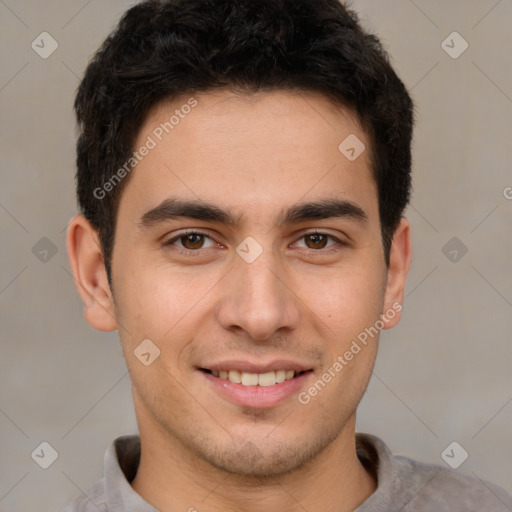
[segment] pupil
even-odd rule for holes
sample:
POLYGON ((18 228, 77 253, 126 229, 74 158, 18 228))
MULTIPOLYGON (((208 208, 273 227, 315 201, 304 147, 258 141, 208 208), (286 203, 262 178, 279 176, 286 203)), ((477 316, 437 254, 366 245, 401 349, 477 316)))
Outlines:
POLYGON ((184 237, 185 241, 184 245, 188 248, 196 249, 201 247, 202 243, 202 236, 204 235, 196 234, 191 234, 184 237))
POLYGON ((312 248, 318 248, 318 247, 322 248, 326 246, 327 237, 323 235, 319 234, 313 234, 315 235, 310 235, 309 237, 315 247, 312 248))

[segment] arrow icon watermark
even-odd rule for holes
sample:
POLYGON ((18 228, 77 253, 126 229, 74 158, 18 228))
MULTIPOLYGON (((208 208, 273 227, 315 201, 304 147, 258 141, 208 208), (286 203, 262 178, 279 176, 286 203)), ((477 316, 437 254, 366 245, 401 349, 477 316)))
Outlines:
POLYGON ((31 47, 42 59, 46 59, 50 57, 57 49, 59 45, 57 41, 47 32, 42 32, 31 42, 31 47))
POLYGON ((247 237, 236 249, 237 254, 248 263, 252 263, 263 253, 263 249, 261 245, 252 237, 247 237))
POLYGON ((342 141, 338 147, 338 149, 349 161, 353 162, 364 152, 366 148, 364 143, 354 134, 350 134, 342 141))
POLYGON ((57 451, 48 442, 44 441, 37 446, 31 453, 31 457, 42 469, 46 469, 50 467, 57 459, 59 455, 57 451))
POLYGON ((135 356, 143 365, 148 366, 152 364, 160 355, 160 350, 156 344, 149 339, 145 339, 135 348, 134 353, 135 356))
POLYGON ((450 34, 442 41, 441 46, 444 51, 453 59, 457 59, 466 51, 469 46, 468 42, 461 36, 462 35, 455 31, 450 34))
POLYGON ((467 459, 469 455, 468 452, 457 442, 455 441, 449 444, 441 454, 441 457, 451 468, 456 469, 462 465, 467 459))
POLYGON ((58 251, 57 247, 48 237, 42 237, 32 248, 32 252, 42 263, 46 263, 51 260, 58 251))
POLYGON ((468 251, 468 247, 457 237, 453 237, 443 246, 442 250, 443 254, 453 263, 457 263, 466 255, 468 251))

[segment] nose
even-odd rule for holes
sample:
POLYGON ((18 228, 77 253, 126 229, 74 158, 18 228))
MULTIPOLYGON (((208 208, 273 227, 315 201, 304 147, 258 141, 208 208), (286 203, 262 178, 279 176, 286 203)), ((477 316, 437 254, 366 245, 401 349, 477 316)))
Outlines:
POLYGON ((250 264, 240 258, 236 257, 235 266, 228 275, 219 304, 216 311, 218 321, 223 328, 232 331, 243 331, 255 341, 263 341, 272 338, 276 332, 288 331, 297 327, 300 320, 300 301, 293 291, 293 285, 288 275, 276 255, 266 251, 250 264))

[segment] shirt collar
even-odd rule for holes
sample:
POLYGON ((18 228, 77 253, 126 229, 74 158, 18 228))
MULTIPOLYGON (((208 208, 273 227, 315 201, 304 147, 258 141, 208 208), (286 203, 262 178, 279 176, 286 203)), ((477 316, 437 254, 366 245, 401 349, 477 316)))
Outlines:
POLYGON ((358 457, 367 470, 373 473, 377 481, 377 488, 374 493, 367 498, 354 512, 386 512, 390 510, 397 494, 398 480, 398 476, 395 461, 391 452, 385 443, 379 438, 373 435, 364 433, 356 433, 356 449, 358 457))
POLYGON ((133 489, 130 484, 134 477, 137 471, 140 459, 140 438, 137 436, 123 436, 115 440, 106 451, 104 459, 105 483, 107 498, 108 512, 125 512, 128 510, 131 512, 159 512, 149 504, 138 494, 133 489))

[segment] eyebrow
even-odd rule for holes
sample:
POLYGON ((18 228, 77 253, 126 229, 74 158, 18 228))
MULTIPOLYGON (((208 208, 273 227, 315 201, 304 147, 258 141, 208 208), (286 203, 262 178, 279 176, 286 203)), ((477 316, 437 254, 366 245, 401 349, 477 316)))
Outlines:
MULTIPOLYGON (((191 201, 169 198, 142 215, 139 223, 139 227, 148 228, 165 221, 184 218, 220 223, 232 227, 239 225, 244 218, 244 214, 235 215, 229 211, 204 201, 191 201)), ((351 201, 335 199, 326 199, 317 201, 298 204, 280 212, 276 220, 276 225, 279 227, 310 220, 319 220, 333 218, 344 218, 365 224, 369 218, 361 207, 351 201)))

